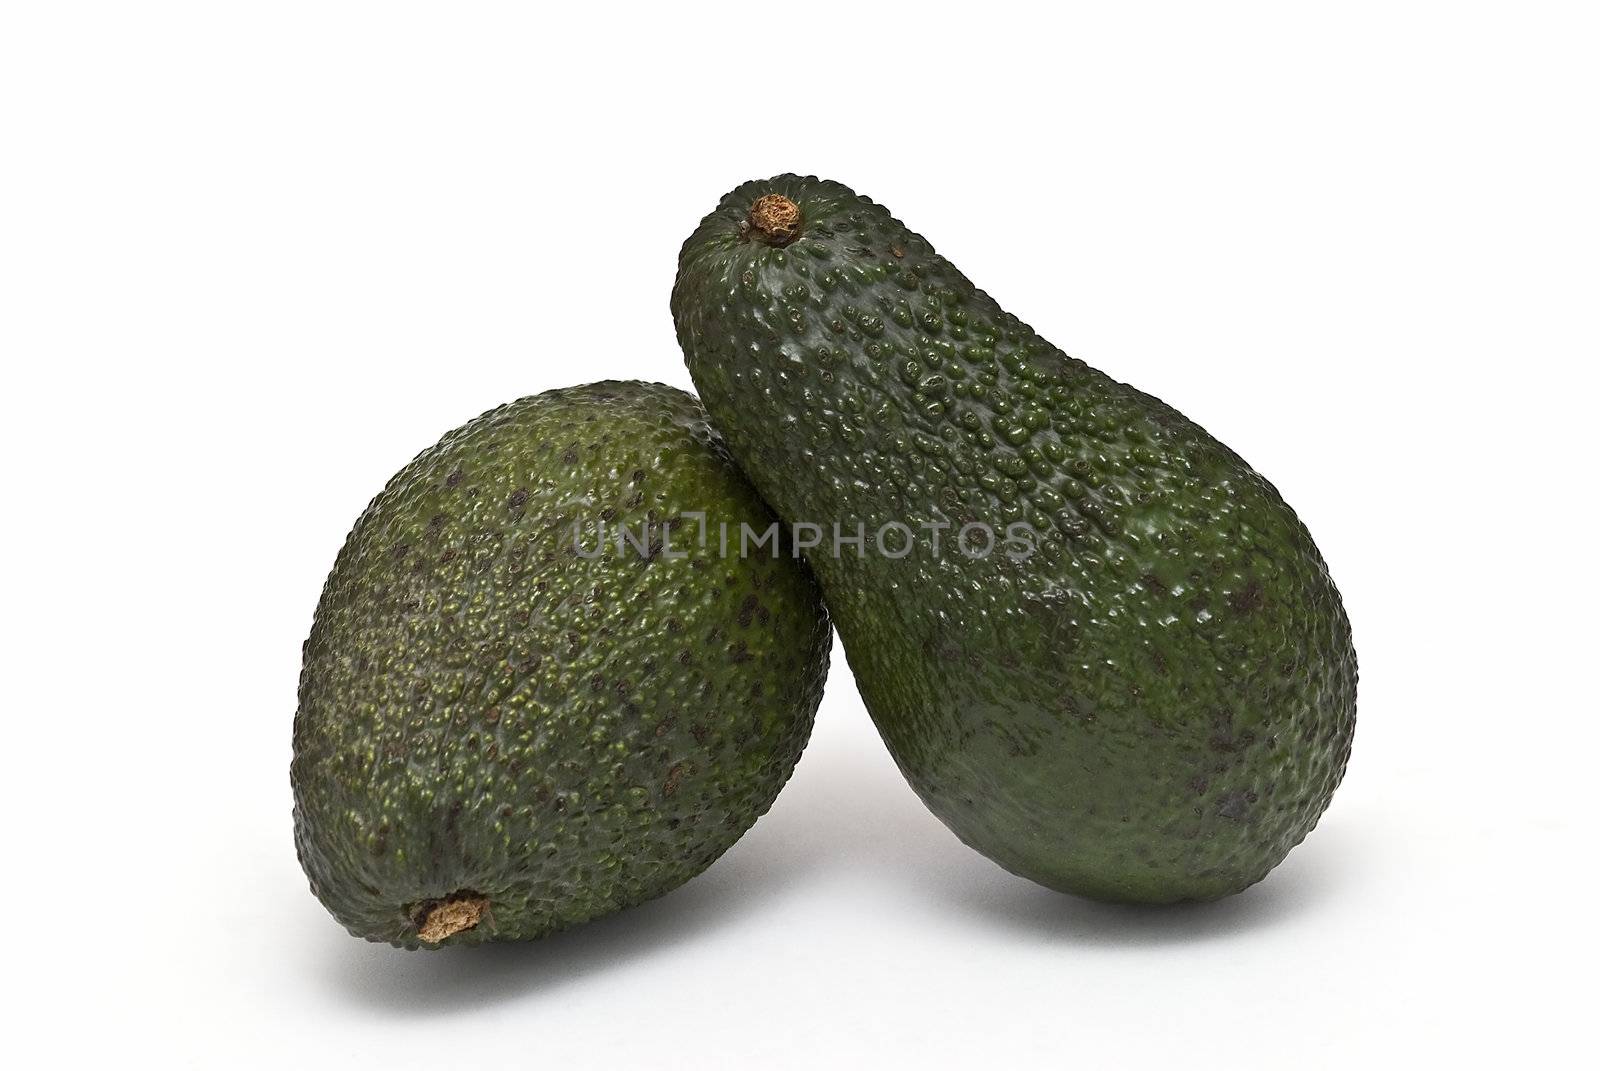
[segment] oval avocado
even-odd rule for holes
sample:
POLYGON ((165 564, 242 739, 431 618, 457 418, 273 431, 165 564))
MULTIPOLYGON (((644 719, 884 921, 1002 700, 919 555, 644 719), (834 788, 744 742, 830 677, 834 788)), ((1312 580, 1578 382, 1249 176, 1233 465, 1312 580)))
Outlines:
POLYGON ((451 432, 399 472, 355 524, 327 581, 304 652, 291 770, 296 848, 315 895, 352 934, 409 948, 535 938, 668 892, 703 870, 733 844, 774 801, 808 739, 826 672, 831 631, 812 575, 789 554, 723 555, 717 535, 722 525, 765 530, 775 518, 733 465, 693 396, 656 383, 608 382, 548 392, 500 407, 451 432))

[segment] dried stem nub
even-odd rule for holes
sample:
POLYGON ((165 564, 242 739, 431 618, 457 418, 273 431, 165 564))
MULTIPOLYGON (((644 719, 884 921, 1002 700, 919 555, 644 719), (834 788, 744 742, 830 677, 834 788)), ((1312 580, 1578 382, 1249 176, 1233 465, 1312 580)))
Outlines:
POLYGON ((803 220, 801 210, 797 204, 781 194, 769 193, 757 199, 749 211, 749 223, 757 235, 770 244, 781 247, 788 244, 798 237, 803 220))
POLYGON ((418 936, 426 943, 437 944, 454 935, 471 929, 478 925, 489 905, 488 898, 472 893, 457 893, 424 907, 418 923, 418 936))

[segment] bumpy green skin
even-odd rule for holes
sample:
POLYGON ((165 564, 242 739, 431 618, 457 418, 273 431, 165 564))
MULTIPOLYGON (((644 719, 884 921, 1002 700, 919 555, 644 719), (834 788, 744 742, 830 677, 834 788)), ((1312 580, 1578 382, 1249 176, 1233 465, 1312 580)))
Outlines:
MULTIPOLYGON (((919 536, 914 552, 898 560, 825 545, 809 554, 867 707, 905 776, 929 807, 965 841, 1012 871, 1061 890, 1112 901, 1163 902, 1220 898, 1260 880, 1314 825, 1344 773, 1354 725, 1356 666, 1347 617, 1312 538, 1270 484, 1227 448, 1170 407, 1063 354, 999 306, 881 207, 836 183, 788 175, 744 185, 727 195, 683 247, 672 303, 679 339, 703 401, 739 464, 782 518, 875 533, 887 521, 907 523, 919 536), (1042 536, 1037 554, 1015 561, 1001 545, 983 561, 950 550, 958 529, 966 523, 1028 523, 1042 536), (800 236, 778 248, 745 222, 753 201, 775 191, 799 204, 800 236), (937 558, 931 548, 937 522, 948 522, 937 558)), ((884 541, 897 552, 904 537, 891 531, 884 541)))
POLYGON ((427 906, 462 892, 489 897, 489 913, 477 927, 446 938, 445 945, 534 938, 668 892, 708 866, 768 809, 807 742, 826 671, 830 631, 814 579, 792 558, 720 556, 718 522, 764 528, 773 516, 730 461, 694 397, 656 383, 612 382, 550 392, 496 409, 448 435, 397 474, 358 521, 329 576, 305 650, 292 763, 297 847, 314 893, 354 935, 414 948, 427 906), (600 520, 639 532, 644 521, 657 522, 648 560, 627 546, 592 559, 600 520), (690 519, 661 547, 659 524, 692 511, 705 511, 711 536, 701 549, 698 522, 690 519))

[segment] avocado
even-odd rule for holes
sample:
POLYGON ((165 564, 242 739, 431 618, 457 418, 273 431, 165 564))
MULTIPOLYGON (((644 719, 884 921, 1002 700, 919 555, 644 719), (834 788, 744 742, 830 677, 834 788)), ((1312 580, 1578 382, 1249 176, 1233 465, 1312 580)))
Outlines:
POLYGON ((297 852, 315 895, 352 934, 409 948, 535 938, 665 893, 707 868, 769 808, 807 742, 826 672, 831 632, 816 584, 802 563, 787 554, 723 554, 718 534, 724 525, 767 529, 775 518, 733 465, 693 396, 655 383, 606 382, 543 393, 497 408, 447 435, 399 472, 356 522, 327 580, 304 651, 291 771, 297 852))
POLYGON ((896 762, 921 799, 966 843, 1015 873, 1060 890, 1119 903, 1209 900, 1237 892, 1264 877, 1313 828, 1345 771, 1353 730, 1357 668, 1347 616, 1312 537, 1272 486, 1236 454, 1172 408, 1067 356, 1001 307, 883 208, 836 182, 786 175, 737 187, 683 245, 671 305, 680 343, 702 400, 744 473, 804 542, 863 699, 896 762))

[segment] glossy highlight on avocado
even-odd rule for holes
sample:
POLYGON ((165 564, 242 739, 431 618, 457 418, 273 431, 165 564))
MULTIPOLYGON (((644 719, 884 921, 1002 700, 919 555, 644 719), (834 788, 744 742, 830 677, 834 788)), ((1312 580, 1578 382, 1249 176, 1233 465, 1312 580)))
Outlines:
POLYGON ((819 547, 808 554, 864 700, 893 757, 919 796, 962 840, 1012 871, 1054 888, 1114 902, 1214 900, 1261 880, 1315 825, 1345 771, 1355 720, 1356 661, 1343 605, 1311 536, 1271 485, 1233 452, 1176 410, 1069 357, 1001 307, 885 209, 836 182, 786 175, 739 186, 700 225, 682 248, 671 308, 692 379, 737 462, 782 519, 874 532, 895 521, 917 533, 915 552, 903 557, 819 547), (1020 521, 1040 535, 1034 555, 950 553, 950 536, 967 523, 1001 530, 1020 521))
POLYGON ((296 847, 314 893, 353 934, 410 948, 535 938, 666 893, 709 866, 765 812, 789 776, 808 738, 825 677, 831 633, 815 582, 802 564, 788 555, 724 556, 697 538, 698 519, 765 528, 774 518, 732 464, 694 397, 657 383, 609 382, 548 392, 500 407, 450 433, 399 472, 355 524, 327 582, 304 653, 292 762, 296 847), (600 552, 599 526, 653 535, 600 552))

